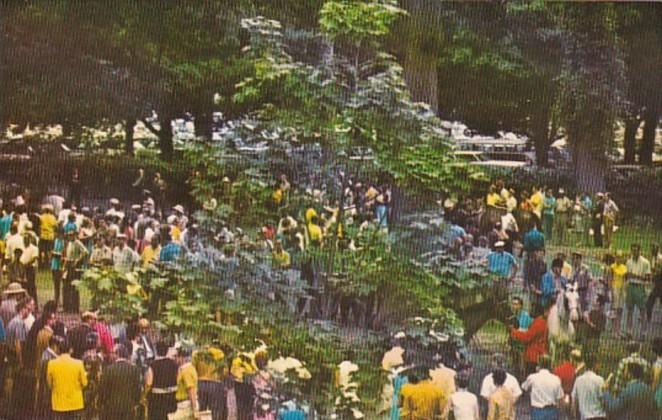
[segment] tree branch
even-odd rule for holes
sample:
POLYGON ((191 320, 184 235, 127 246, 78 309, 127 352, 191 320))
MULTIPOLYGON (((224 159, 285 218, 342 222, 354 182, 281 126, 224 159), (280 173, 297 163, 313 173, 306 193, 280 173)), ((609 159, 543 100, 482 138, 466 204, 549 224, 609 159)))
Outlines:
POLYGON ((158 130, 149 122, 144 119, 139 120, 145 125, 147 129, 155 135, 158 136, 160 136, 160 130, 158 130))

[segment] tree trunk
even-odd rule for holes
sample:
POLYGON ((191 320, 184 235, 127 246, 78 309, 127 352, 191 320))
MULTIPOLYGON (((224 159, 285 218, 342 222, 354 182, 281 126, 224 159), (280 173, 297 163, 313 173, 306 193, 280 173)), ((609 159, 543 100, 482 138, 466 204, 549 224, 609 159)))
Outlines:
POLYGON ((210 111, 205 111, 195 114, 195 125, 194 123, 196 137, 200 137, 210 141, 213 139, 213 113, 210 109, 210 111))
POLYGON ((625 122, 624 145, 624 149, 625 153, 624 158, 624 164, 634 164, 636 159, 636 135, 640 122, 638 118, 634 117, 632 118, 628 118, 625 122))
POLYGON ((413 101, 427 103, 437 115, 439 110, 438 95, 438 77, 436 61, 434 55, 426 54, 418 48, 412 48, 405 53, 404 66, 404 78, 411 93, 413 101))
POLYGON ((548 154, 550 145, 549 124, 549 117, 548 119, 549 111, 544 116, 540 116, 533 121, 532 134, 536 155, 536 164, 540 167, 548 167, 548 154))
POLYGON ((639 153, 639 162, 644 165, 652 165, 655 142, 656 130, 658 123, 658 114, 655 109, 649 107, 644 116, 645 126, 644 124, 642 143, 639 153))
POLYGON ((572 158, 574 166, 574 172, 578 190, 579 192, 595 193, 605 191, 606 184, 605 180, 607 172, 607 162, 603 145, 597 144, 592 144, 596 141, 587 135, 585 136, 573 136, 570 138, 572 147, 572 158))
POLYGON ((136 124, 136 118, 130 117, 125 122, 125 153, 130 156, 134 156, 134 128, 136 124))
POLYGON ((159 140, 159 146, 161 153, 161 159, 167 161, 172 161, 174 153, 173 136, 172 123, 173 117, 166 117, 164 118, 159 118, 159 120, 161 127, 158 134, 159 140))

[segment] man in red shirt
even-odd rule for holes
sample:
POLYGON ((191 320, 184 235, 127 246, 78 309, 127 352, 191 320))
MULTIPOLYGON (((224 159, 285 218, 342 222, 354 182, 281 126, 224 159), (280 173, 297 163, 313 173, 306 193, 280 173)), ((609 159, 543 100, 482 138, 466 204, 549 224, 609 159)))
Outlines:
POLYGON ((548 337, 547 318, 552 305, 547 305, 544 309, 542 314, 535 318, 527 331, 521 331, 516 329, 510 325, 510 336, 514 339, 525 344, 524 356, 526 375, 535 373, 538 359, 542 355, 548 354, 548 337))

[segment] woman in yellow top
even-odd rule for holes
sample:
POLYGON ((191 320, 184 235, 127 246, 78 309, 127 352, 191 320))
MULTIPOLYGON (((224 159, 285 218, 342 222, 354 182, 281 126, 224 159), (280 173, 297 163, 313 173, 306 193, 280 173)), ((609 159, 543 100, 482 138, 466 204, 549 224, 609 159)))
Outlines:
POLYGON ((42 265, 43 267, 50 256, 55 238, 55 231, 58 223, 56 218, 53 213, 53 206, 47 204, 42 207, 42 212, 39 216, 40 237, 39 246, 40 254, 39 252, 41 266, 42 265))
POLYGON ((197 395, 198 387, 198 375, 194 366, 191 362, 191 356, 192 350, 186 346, 178 348, 177 357, 177 361, 180 366, 177 376, 177 387, 175 395, 177 402, 177 412, 182 414, 182 418, 186 416, 198 418, 198 406, 197 395))
POLYGON ((212 418, 221 418, 226 408, 226 400, 227 396, 224 388, 223 381, 227 374, 227 368, 225 365, 225 355, 223 351, 214 347, 208 347, 193 353, 192 363, 198 375, 198 387, 199 407, 200 411, 212 410, 212 418))
POLYGON ((615 262, 610 265, 609 282, 612 297, 611 302, 611 307, 614 312, 614 330, 617 335, 620 331, 620 327, 625 297, 625 279, 627 272, 627 267, 625 263, 625 257, 623 251, 618 251, 616 254, 615 262))
POLYGON ((305 213, 305 218, 306 224, 310 224, 312 220, 313 217, 318 215, 315 209, 313 208, 308 208, 305 213))
POLYGON ((276 241, 274 245, 274 250, 272 253, 272 263, 274 268, 281 269, 286 269, 290 268, 291 264, 290 254, 284 250, 280 241, 276 241))

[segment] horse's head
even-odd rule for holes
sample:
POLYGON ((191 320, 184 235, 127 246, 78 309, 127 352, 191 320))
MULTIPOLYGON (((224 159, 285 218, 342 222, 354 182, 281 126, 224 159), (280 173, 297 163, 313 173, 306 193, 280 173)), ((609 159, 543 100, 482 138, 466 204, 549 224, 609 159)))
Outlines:
POLYGON ((563 301, 565 312, 569 317, 571 321, 575 322, 579 321, 580 317, 580 299, 576 284, 572 283, 567 285, 563 294, 563 301))

